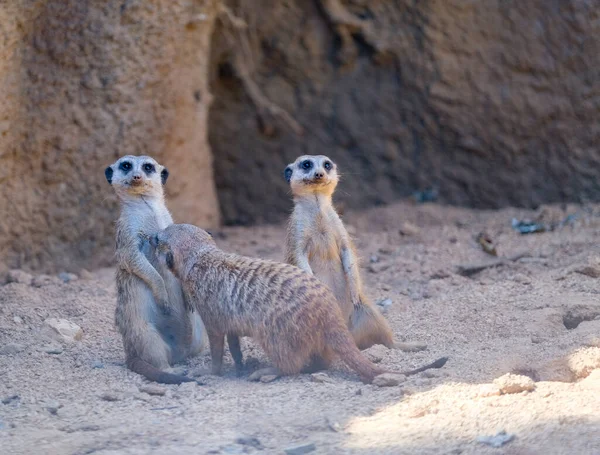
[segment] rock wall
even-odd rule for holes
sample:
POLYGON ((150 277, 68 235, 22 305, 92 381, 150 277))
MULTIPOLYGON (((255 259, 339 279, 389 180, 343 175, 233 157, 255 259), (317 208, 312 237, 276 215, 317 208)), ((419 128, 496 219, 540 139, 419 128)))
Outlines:
POLYGON ((211 82, 215 99, 209 119, 209 137, 215 157, 216 181, 223 216, 226 223, 248 223, 280 220, 290 208, 288 189, 280 173, 297 155, 325 153, 337 161, 344 176, 337 198, 347 206, 358 208, 387 203, 421 190, 437 188, 441 202, 490 208, 510 205, 532 207, 544 202, 600 200, 600 123, 600 3, 596 0, 495 0, 485 1, 451 0, 394 1, 380 0, 238 0, 231 8, 249 24, 247 35, 254 63, 253 77, 266 97, 291 114, 305 129, 304 137, 296 135, 285 121, 275 120, 273 130, 257 123, 256 108, 239 74, 224 26, 217 29, 213 43, 211 82))
POLYGON ((69 270, 109 264, 114 248, 113 224, 118 214, 116 200, 103 175, 104 168, 123 154, 150 154, 168 166, 172 174, 167 186, 170 207, 176 220, 211 226, 219 224, 219 214, 212 173, 212 160, 206 134, 207 115, 211 100, 207 79, 210 44, 215 20, 216 2, 209 0, 112 0, 100 2, 91 0, 14 0, 0 3, 0 195, 0 262, 6 266, 38 269, 69 270))

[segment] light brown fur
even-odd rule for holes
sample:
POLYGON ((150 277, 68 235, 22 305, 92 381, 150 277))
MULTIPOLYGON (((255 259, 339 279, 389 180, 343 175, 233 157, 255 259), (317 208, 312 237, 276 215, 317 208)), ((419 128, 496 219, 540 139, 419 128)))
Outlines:
POLYGON ((188 301, 197 309, 206 325, 210 344, 213 374, 220 374, 224 347, 224 338, 236 339, 241 336, 250 336, 260 344, 280 374, 290 375, 300 373, 316 358, 321 359, 321 367, 327 368, 336 355, 357 373, 364 382, 371 382, 373 378, 384 371, 365 358, 356 346, 342 317, 340 308, 331 290, 316 278, 291 265, 225 253, 218 248, 209 234, 192 225, 171 225, 150 240, 160 258, 181 281, 188 301))
POLYGON ((119 197, 121 212, 116 225, 117 295, 117 305, 115 313, 115 322, 122 336, 127 367, 153 381, 165 383, 181 383, 192 379, 168 372, 172 364, 202 351, 206 343, 204 327, 198 314, 187 307, 180 284, 170 271, 161 265, 152 253, 148 243, 141 240, 140 235, 151 235, 173 223, 172 218, 164 203, 163 185, 169 175, 165 168, 149 157, 124 156, 105 170, 106 177, 119 197), (143 168, 150 165, 154 168, 150 171, 143 168))
POLYGON ((285 255, 286 262, 296 266, 312 274, 331 288, 339 303, 342 314, 358 347, 363 350, 375 344, 382 344, 390 348, 394 346, 393 334, 386 320, 364 293, 359 268, 358 257, 354 244, 332 204, 332 196, 339 180, 336 164, 324 155, 315 156, 305 155, 286 167, 285 176, 291 187, 294 199, 294 209, 288 224, 285 255))

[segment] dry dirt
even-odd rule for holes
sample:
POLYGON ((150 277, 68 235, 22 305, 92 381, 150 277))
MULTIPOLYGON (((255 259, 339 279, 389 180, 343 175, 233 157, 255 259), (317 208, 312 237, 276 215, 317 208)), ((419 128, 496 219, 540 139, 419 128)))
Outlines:
MULTIPOLYGON (((0 446, 5 454, 46 453, 50 454, 237 453, 282 453, 293 445, 314 444, 316 454, 431 453, 458 454, 600 454, 600 370, 600 341, 599 264, 600 206, 546 207, 540 212, 507 209, 500 211, 479 211, 404 203, 345 216, 364 258, 364 277, 373 300, 392 299, 386 314, 399 341, 425 343, 429 349, 419 352, 390 351, 377 345, 366 353, 386 367, 397 369, 415 367, 445 354, 451 358, 445 367, 409 378, 400 386, 384 388, 362 384, 338 363, 327 374, 327 382, 315 382, 307 374, 263 384, 236 377, 228 357, 224 377, 201 377, 205 385, 157 386, 162 396, 142 392, 145 380, 124 368, 121 341, 113 326, 115 295, 112 269, 82 272, 77 281, 37 280, 39 287, 16 283, 0 286, 0 350, 22 349, 19 353, 0 355, 0 446), (490 261, 473 237, 483 230, 496 242, 498 255, 511 256, 526 251, 529 256, 467 277, 455 273, 457 264, 490 261), (532 217, 541 213, 545 221, 560 220, 571 213, 579 215, 573 222, 551 232, 521 236, 511 228, 511 218, 532 217), (43 321, 50 317, 65 318, 83 327, 82 340, 63 345, 48 340, 43 321), (530 376, 536 381, 533 391, 501 395, 493 380, 509 372, 530 376), (503 430, 515 438, 500 448, 490 448, 476 439, 491 436, 503 430)), ((248 228, 227 228, 215 234, 225 250, 280 260, 284 230, 281 226, 248 228)), ((190 373, 208 362, 207 355, 188 361, 190 373)), ((268 361, 246 341, 245 354, 268 361)))

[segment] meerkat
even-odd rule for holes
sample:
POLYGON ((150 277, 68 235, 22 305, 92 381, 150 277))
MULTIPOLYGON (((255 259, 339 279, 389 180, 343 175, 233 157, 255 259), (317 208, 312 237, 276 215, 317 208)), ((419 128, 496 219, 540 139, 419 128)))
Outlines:
MULTIPOLYGON (((206 325, 212 361, 212 374, 221 374, 225 337, 236 339, 242 336, 249 336, 257 341, 273 363, 276 375, 289 375, 301 373, 317 356, 326 368, 336 355, 358 374, 363 382, 369 383, 378 375, 387 371, 376 366, 363 355, 353 341, 332 291, 319 280, 296 267, 287 264, 246 257, 224 252, 217 247, 211 235, 194 225, 173 224, 149 239, 160 260, 181 282, 187 299, 198 311, 206 325)), ((241 351, 233 355, 241 361, 241 351)))
POLYGON ((332 196, 339 180, 336 164, 329 157, 321 155, 316 156, 306 155, 298 158, 284 169, 284 177, 291 187, 294 203, 294 208, 288 224, 285 251, 285 261, 289 264, 294 265, 315 276, 331 288, 339 303, 342 314, 359 349, 366 349, 375 344, 382 344, 389 348, 394 348, 393 334, 387 321, 364 293, 355 246, 332 203, 332 196))
POLYGON ((174 223, 165 203, 163 187, 169 175, 168 170, 149 156, 124 156, 105 169, 105 177, 118 196, 120 204, 120 216, 116 224, 117 300, 115 315, 116 325, 122 337, 128 368, 152 381, 170 384, 194 381, 179 374, 170 366, 188 357, 199 354, 206 347, 207 340, 204 325, 199 315, 186 304, 180 284, 170 271, 157 261, 149 244, 140 238, 140 234, 150 235, 174 223))

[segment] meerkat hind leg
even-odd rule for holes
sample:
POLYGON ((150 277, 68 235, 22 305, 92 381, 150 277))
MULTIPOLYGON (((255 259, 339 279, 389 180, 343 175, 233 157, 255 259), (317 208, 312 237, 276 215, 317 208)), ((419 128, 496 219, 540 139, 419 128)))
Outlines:
POLYGON ((229 348, 230 353, 234 361, 237 376, 241 376, 245 370, 244 365, 243 358, 243 354, 241 348, 240 339, 239 335, 229 334, 227 336, 227 341, 229 348))

